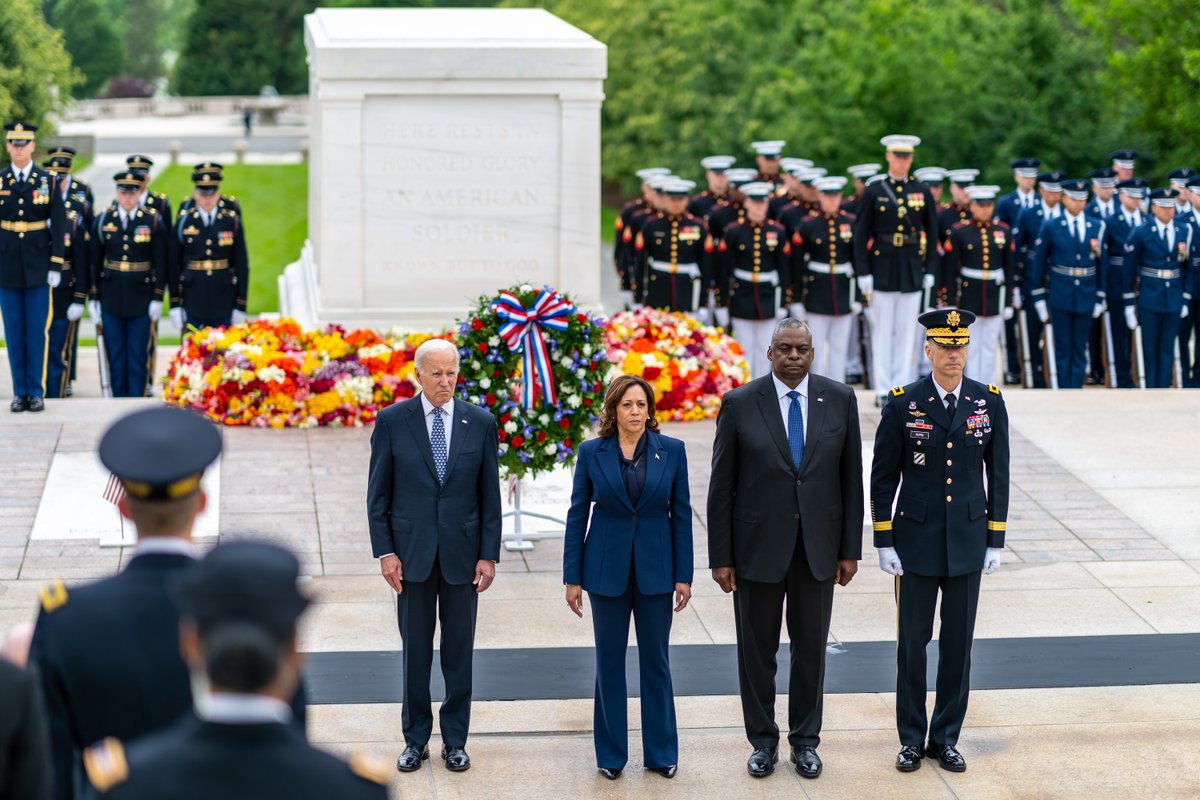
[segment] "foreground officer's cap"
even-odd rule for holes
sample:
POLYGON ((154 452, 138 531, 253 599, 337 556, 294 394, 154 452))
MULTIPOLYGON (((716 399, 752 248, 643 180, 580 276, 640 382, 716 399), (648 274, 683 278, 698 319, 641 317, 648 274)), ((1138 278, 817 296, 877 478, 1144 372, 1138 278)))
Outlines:
POLYGON ((771 183, 760 181, 744 183, 740 188, 742 192, 748 199, 755 200, 767 200, 773 193, 774 188, 771 183))
POLYGON ((72 163, 72 159, 68 156, 54 156, 43 161, 42 166, 52 173, 57 174, 65 174, 71 171, 72 163))
POLYGON ((1085 179, 1075 179, 1061 182, 1061 189, 1065 198, 1075 200, 1084 200, 1088 199, 1090 182, 1085 179))
POLYGON ((1149 199, 1152 205, 1163 207, 1175 207, 1179 194, 1178 190, 1171 188, 1160 188, 1152 191, 1149 195, 1149 199))
POLYGON ((752 142, 751 145, 757 155, 769 158, 778 158, 783 149, 786 144, 786 140, 767 140, 752 142))
POLYGON ((1062 192, 1062 182, 1067 179, 1066 173, 1058 170, 1053 170, 1040 173, 1038 177, 1039 186, 1049 192, 1062 192))
MULTIPOLYGON (((1148 191, 1148 184, 1145 179, 1138 177, 1128 179, 1118 182, 1116 186, 1119 192, 1134 198, 1140 199, 1145 197, 1148 191)), ((1199 184, 1200 179, 1195 179, 1199 184)))
POLYGON ((813 181, 813 185, 816 190, 822 193, 841 194, 848 181, 844 176, 830 176, 828 177, 821 177, 813 181))
POLYGON ((134 170, 124 170, 114 175, 114 180, 118 188, 132 188, 141 189, 142 174, 134 170))
POLYGON ((958 169, 948 170, 946 174, 947 178, 954 183, 964 187, 973 183, 978 176, 980 171, 977 169, 958 169))
POLYGON ((127 157, 126 162, 128 167, 133 170, 149 171, 153 165, 153 161, 147 156, 138 154, 127 157))
POLYGON ((916 147, 920 145, 921 140, 918 136, 912 135, 903 135, 895 134, 882 137, 880 142, 885 148, 887 152, 902 154, 912 154, 916 147))
POLYGON ((974 184, 965 188, 965 191, 970 198, 972 202, 983 203, 993 203, 1000 191, 1000 187, 996 185, 978 185, 974 184))
POLYGON ((1110 168, 1103 168, 1090 171, 1089 176, 1093 185, 1098 188, 1111 188, 1116 186, 1115 171, 1110 168))
POLYGON ((1036 178, 1038 174, 1038 170, 1041 165, 1040 159, 1030 157, 1015 159, 1009 164, 1016 176, 1030 178, 1036 178))
POLYGON ((913 173, 913 177, 917 180, 929 184, 937 184, 943 182, 947 174, 947 170, 941 167, 935 166, 928 166, 917 169, 913 173))
POLYGON ((860 164, 852 165, 847 168, 847 172, 855 178, 861 180, 865 180, 879 173, 883 167, 877 163, 860 164))
POLYGON ((15 146, 23 146, 34 141, 38 126, 23 122, 8 122, 4 127, 6 131, 6 141, 15 146))
POLYGON ((664 181, 661 187, 661 192, 669 196, 680 197, 685 197, 694 189, 696 185, 694 181, 672 177, 671 179, 664 181))
POLYGON ((226 623, 248 623, 264 629, 282 642, 294 633, 297 619, 310 602, 298 590, 299 563, 293 554, 279 546, 263 542, 236 541, 215 547, 201 560, 178 576, 173 586, 175 599, 182 615, 203 627, 226 623))
POLYGON ((757 170, 750 168, 734 168, 732 169, 727 169, 725 173, 730 183, 739 186, 754 181, 757 176, 757 170))
POLYGON ((931 310, 921 315, 917 321, 927 329, 926 340, 944 347, 963 347, 969 344, 969 327, 975 320, 975 315, 969 311, 952 308, 931 310))
POLYGON ((197 190, 204 194, 209 194, 216 191, 221 182, 221 175, 220 171, 198 170, 192 173, 192 180, 197 190))
POLYGON ((1129 149, 1115 151, 1110 154, 1110 158, 1114 166, 1123 169, 1133 169, 1135 165, 1134 163, 1138 156, 1137 151, 1129 149))
POLYGON ((714 155, 700 159, 701 166, 708 170, 716 172, 721 172, 733 166, 737 159, 733 156, 727 155, 714 155))
POLYGON ((1196 176, 1196 171, 1189 167, 1180 167, 1170 171, 1167 176, 1169 180, 1170 185, 1177 188, 1187 186, 1187 181, 1196 176))
POLYGON ((121 482, 127 495, 140 500, 175 500, 198 490, 204 470, 220 455, 222 444, 220 432, 212 422, 194 413, 175 408, 164 407, 138 411, 122 418, 112 425, 101 439, 98 452, 102 462, 121 482))
POLYGON ((670 174, 670 169, 663 167, 652 167, 650 168, 644 168, 636 171, 636 176, 644 182, 648 182, 651 177, 670 174))

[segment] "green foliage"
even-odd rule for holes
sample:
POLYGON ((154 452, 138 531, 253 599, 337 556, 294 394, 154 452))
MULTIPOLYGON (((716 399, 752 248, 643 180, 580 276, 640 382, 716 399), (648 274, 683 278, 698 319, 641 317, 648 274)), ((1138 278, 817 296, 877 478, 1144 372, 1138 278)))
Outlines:
MULTIPOLYGON (((52 29, 38 12, 38 4, 32 0, 0 0, 0 120, 22 119, 37 124, 44 124, 47 114, 61 107, 71 93, 72 87, 82 80, 73 69, 60 33, 52 29)), ((51 131, 44 129, 44 135, 51 131)))
POLYGON ((123 17, 124 29, 125 63, 123 73, 153 83, 163 76, 164 44, 162 30, 165 8, 164 0, 123 0, 124 10, 123 17))
POLYGON ((57 0, 52 13, 52 24, 62 32, 64 43, 74 65, 83 74, 83 81, 76 92, 78 96, 86 98, 96 96, 109 80, 120 72, 124 61, 124 51, 114 25, 97 0, 57 0))

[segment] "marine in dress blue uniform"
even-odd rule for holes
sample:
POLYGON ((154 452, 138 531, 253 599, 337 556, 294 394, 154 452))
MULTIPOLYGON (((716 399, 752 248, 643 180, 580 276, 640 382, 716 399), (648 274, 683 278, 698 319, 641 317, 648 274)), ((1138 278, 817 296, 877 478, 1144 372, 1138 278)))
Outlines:
POLYGON ((705 221, 714 207, 726 202, 728 191, 728 181, 725 176, 725 171, 733 166, 737 160, 734 156, 722 155, 716 155, 703 158, 700 163, 705 170, 707 188, 695 195, 688 201, 687 212, 705 221))
POLYGON ((1175 217, 1175 203, 1178 193, 1173 189, 1158 189, 1150 194, 1152 217, 1133 230, 1126 241, 1124 272, 1126 283, 1124 296, 1126 323, 1131 330, 1140 325, 1146 384, 1146 388, 1168 388, 1172 385, 1174 356, 1177 345, 1180 320, 1190 314, 1191 290, 1191 269, 1197 246, 1191 225, 1175 217))
POLYGON ((627 231, 634 215, 651 207, 652 191, 650 181, 655 176, 670 174, 670 169, 663 167, 651 167, 638 170, 635 174, 640 180, 642 196, 630 201, 624 205, 614 221, 614 267, 618 274, 622 298, 627 308, 631 307, 634 301, 634 297, 632 285, 633 275, 627 253, 633 246, 633 234, 627 231))
POLYGON ((1044 171, 1037 176, 1039 199, 1037 203, 1021 212, 1012 233, 1017 256, 1017 261, 1013 285, 1013 304, 1016 309, 1026 308, 1024 326, 1028 333, 1033 388, 1046 388, 1044 364, 1044 354, 1041 342, 1043 330, 1042 321, 1025 303, 1032 303, 1028 298, 1029 287, 1026 280, 1038 236, 1045 220, 1058 218, 1062 213, 1061 199, 1062 191, 1061 182, 1067 179, 1066 173, 1061 171, 1044 171))
POLYGON ((117 201, 97 217, 91 238, 91 257, 93 301, 89 312, 103 324, 106 351, 111 373, 113 395, 119 397, 138 397, 144 395, 149 380, 153 342, 151 328, 161 314, 168 276, 168 231, 154 209, 138 207, 136 198, 141 189, 141 179, 131 171, 122 171, 114 177, 118 193, 117 201))
POLYGON ((783 186, 781 170, 781 153, 786 144, 786 140, 766 140, 752 142, 751 146, 755 152, 755 160, 759 170, 754 180, 771 184, 773 194, 783 186))
POLYGON ((636 282, 640 290, 639 302, 653 308, 692 314, 703 310, 705 290, 712 282, 713 243, 702 220, 686 211, 688 193, 695 184, 691 181, 679 179, 662 185, 666 208, 649 217, 634 242, 638 276, 636 282))
POLYGON ((970 655, 982 572, 989 574, 998 567, 1005 536, 1009 494, 1009 436, 1007 410, 999 389, 962 375, 963 355, 949 351, 968 347, 972 313, 951 308, 921 314, 934 374, 889 393, 876 433, 870 483, 871 517, 882 570, 894 576, 898 610, 897 687, 897 726, 901 747, 895 766, 904 773, 918 770, 925 755, 936 759, 943 768, 961 773, 967 766, 957 747, 969 699, 970 655), (941 593, 941 626, 935 703, 932 718, 926 716, 926 646, 932 638, 935 606, 941 593))
MULTIPOLYGON (((1123 298, 1120 307, 1128 306, 1134 297, 1126 292, 1127 276, 1125 265, 1125 246, 1132 231, 1141 225, 1146 218, 1141 209, 1141 204, 1148 191, 1147 182, 1139 177, 1117 183, 1117 210, 1107 221, 1106 247, 1109 257, 1109 270, 1106 289, 1108 299, 1123 298)), ((1135 384, 1132 371, 1131 332, 1119 312, 1111 325, 1113 348, 1112 358, 1116 371, 1118 388, 1133 388, 1135 384)))
POLYGON ((866 185, 866 181, 878 174, 883 167, 877 163, 864 163, 848 166, 847 173, 853 177, 853 191, 851 195, 843 200, 843 210, 857 215, 860 201, 866 185))

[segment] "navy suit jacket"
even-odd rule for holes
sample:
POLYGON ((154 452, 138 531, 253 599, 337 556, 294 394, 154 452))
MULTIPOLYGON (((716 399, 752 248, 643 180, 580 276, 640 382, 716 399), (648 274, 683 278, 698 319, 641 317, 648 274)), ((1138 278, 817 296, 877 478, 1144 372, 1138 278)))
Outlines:
POLYGON ((473 582, 478 560, 499 561, 502 523, 498 468, 498 441, 495 417, 486 410, 455 397, 445 482, 438 482, 420 395, 380 411, 372 434, 367 503, 373 555, 377 558, 394 552, 401 561, 404 581, 422 582, 429 578, 436 558, 445 582, 459 585, 473 582))
POLYGON ((564 583, 582 585, 587 592, 604 596, 621 596, 627 587, 632 564, 640 593, 649 595, 673 592, 675 583, 691 583, 693 578, 692 516, 684 442, 647 430, 646 454, 647 464, 646 482, 638 503, 632 504, 622 480, 619 463, 620 449, 616 436, 589 440, 580 445, 564 542, 564 583))

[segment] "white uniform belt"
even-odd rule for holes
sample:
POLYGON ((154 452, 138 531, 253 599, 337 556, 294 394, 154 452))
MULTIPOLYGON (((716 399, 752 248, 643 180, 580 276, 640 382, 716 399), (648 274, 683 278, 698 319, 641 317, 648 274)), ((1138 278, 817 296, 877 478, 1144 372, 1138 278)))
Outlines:
POLYGON ((999 285, 1004 284, 1005 280, 1004 270, 1000 269, 995 270, 966 268, 959 270, 962 277, 983 281, 993 281, 999 285))
POLYGON ((672 274, 683 274, 688 276, 693 280, 701 278, 700 270, 697 263, 673 263, 650 259, 649 263, 652 269, 656 271, 672 274))
POLYGON ((1142 267, 1140 270, 1140 276, 1168 280, 1176 280, 1181 278, 1181 271, 1178 269, 1155 269, 1142 267))
POLYGON ((1054 273, 1074 278, 1093 277, 1096 273, 1096 267, 1072 267, 1060 265, 1052 265, 1051 269, 1054 273))
POLYGON ((754 283, 760 283, 779 284, 779 276, 776 270, 761 272, 756 272, 740 269, 735 269, 733 275, 739 280, 754 283))
POLYGON ((825 274, 854 276, 854 271, 852 265, 848 262, 837 263, 832 265, 828 263, 811 261, 805 267, 811 272, 825 274))

